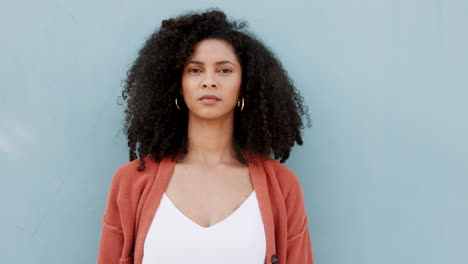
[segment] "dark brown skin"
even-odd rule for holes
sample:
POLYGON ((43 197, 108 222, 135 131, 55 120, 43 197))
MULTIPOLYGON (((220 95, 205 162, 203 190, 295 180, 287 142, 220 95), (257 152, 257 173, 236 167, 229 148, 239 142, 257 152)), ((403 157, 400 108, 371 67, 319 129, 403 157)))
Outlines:
POLYGON ((303 104, 303 99, 280 62, 268 48, 252 34, 242 29, 247 25, 244 21, 229 21, 224 13, 217 8, 202 13, 188 12, 177 17, 163 20, 160 28, 149 37, 128 72, 122 97, 127 103, 124 129, 128 139, 130 161, 140 159, 140 166, 136 169, 140 171, 145 170, 145 160, 147 156, 158 162, 167 156, 187 162, 199 161, 204 165, 213 167, 231 164, 237 168, 241 163, 246 167, 248 157, 244 157, 244 151, 264 157, 272 156, 282 162, 286 161, 294 144, 303 145, 301 133, 303 126, 301 115, 305 115, 309 119, 307 109, 303 104), (200 71, 187 72, 187 66, 194 67, 187 64, 194 55, 195 47, 206 40, 207 45, 220 48, 216 58, 205 55, 200 59, 206 64, 200 65, 200 71), (214 105, 202 105, 197 100, 202 91, 218 92, 222 99, 214 105), (213 63, 218 60, 228 60, 234 64, 225 63, 220 66, 220 71, 216 71, 213 63), (237 100, 244 98, 245 106, 242 112, 237 106, 237 100), (178 99, 179 110, 174 102, 178 99), (225 70, 221 68, 230 68, 234 71, 225 70))
POLYGON ((222 221, 234 212, 245 200, 252 191, 253 187, 248 167, 238 161, 235 156, 233 145, 233 131, 234 111, 237 103, 242 77, 242 71, 233 49, 229 43, 214 39, 208 39, 202 41, 195 46, 195 51, 188 61, 194 61, 198 63, 187 63, 182 76, 182 87, 181 91, 189 111, 188 130, 188 152, 183 160, 178 160, 166 191, 172 202, 180 211, 198 225, 204 227, 209 227, 222 221), (220 100, 213 104, 202 103, 199 98, 207 94, 216 95, 220 100), (222 61, 228 61, 231 63, 216 64, 222 61))

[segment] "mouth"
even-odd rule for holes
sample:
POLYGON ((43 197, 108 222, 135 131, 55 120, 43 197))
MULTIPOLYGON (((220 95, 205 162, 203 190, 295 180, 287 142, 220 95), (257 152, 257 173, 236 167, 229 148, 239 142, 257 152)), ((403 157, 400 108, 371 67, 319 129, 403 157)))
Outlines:
POLYGON ((199 99, 200 102, 206 105, 210 105, 215 104, 219 101, 220 101, 220 98, 213 94, 208 94, 201 96, 199 99))
POLYGON ((220 101, 219 99, 207 98, 202 98, 198 100, 205 104, 214 104, 218 102, 219 101, 220 101))
POLYGON ((212 100, 220 100, 220 98, 219 98, 215 95, 204 95, 200 97, 199 100, 211 99, 212 100))

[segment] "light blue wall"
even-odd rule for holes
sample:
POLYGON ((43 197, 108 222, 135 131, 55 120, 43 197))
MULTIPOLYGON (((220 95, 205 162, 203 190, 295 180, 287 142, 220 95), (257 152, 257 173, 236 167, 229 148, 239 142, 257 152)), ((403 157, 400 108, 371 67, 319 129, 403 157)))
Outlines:
POLYGON ((385 1, 215 1, 3 1, 0 5, 0 174, 1 226, 0 233, 1 263, 95 263, 103 211, 110 181, 116 168, 128 161, 126 141, 122 131, 123 107, 116 104, 126 71, 145 40, 162 20, 187 10, 219 6, 231 17, 248 20, 252 32, 258 34, 283 62, 293 80, 304 96, 312 118, 312 127, 304 131, 305 146, 295 148, 286 164, 299 175, 304 189, 316 264, 466 263, 468 256, 468 103, 468 1, 389 0, 385 1))

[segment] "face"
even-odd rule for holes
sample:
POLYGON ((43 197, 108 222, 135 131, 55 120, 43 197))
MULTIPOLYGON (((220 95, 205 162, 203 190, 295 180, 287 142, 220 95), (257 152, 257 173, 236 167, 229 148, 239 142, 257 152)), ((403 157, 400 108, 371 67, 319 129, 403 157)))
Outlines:
POLYGON ((194 115, 199 118, 208 119, 221 119, 233 114, 239 97, 242 75, 241 65, 237 59, 233 48, 229 43, 221 40, 211 39, 206 39, 196 44, 192 55, 185 64, 182 76, 182 89, 180 91, 189 110, 189 116, 194 115), (202 101, 201 97, 207 95, 214 95, 219 99, 213 100, 206 99, 202 101))

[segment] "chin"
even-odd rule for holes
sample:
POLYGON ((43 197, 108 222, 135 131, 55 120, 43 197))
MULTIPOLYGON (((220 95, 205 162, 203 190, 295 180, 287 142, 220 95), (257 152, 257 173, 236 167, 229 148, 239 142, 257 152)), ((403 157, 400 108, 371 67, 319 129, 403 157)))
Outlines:
POLYGON ((197 119, 216 120, 224 119, 229 118, 229 115, 233 115, 233 111, 221 111, 218 109, 208 109, 210 110, 203 109, 199 109, 199 111, 194 112, 190 112, 189 116, 192 115, 196 117, 197 119))

